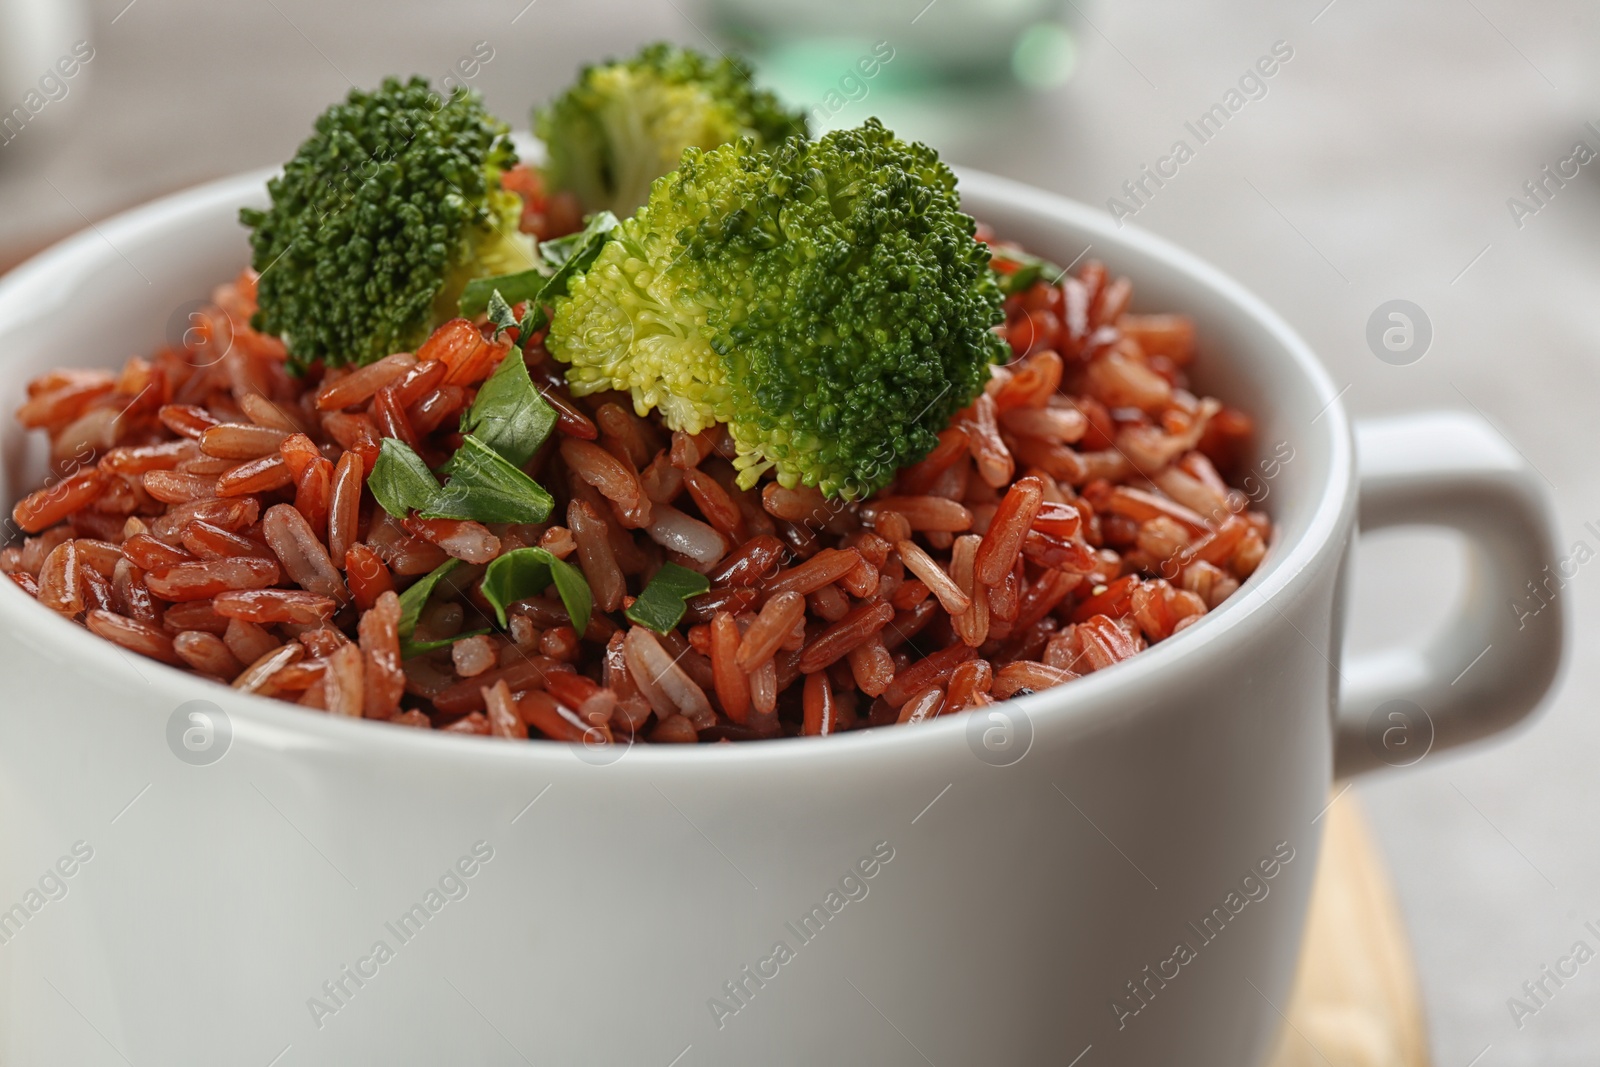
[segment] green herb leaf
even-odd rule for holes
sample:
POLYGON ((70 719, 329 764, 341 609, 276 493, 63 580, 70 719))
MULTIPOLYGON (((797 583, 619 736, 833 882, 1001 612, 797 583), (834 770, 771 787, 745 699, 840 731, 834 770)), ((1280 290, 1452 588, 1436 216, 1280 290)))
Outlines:
POLYGON ((460 314, 470 318, 489 309, 495 291, 509 305, 527 301, 528 305, 522 338, 543 327, 546 321, 542 306, 564 292, 572 275, 589 267, 610 235, 621 224, 616 216, 607 210, 588 216, 584 229, 574 234, 541 243, 538 248, 544 267, 512 274, 471 280, 465 288, 458 304, 460 314))
POLYGON ((593 607, 592 592, 580 570, 540 547, 525 547, 508 552, 490 563, 484 575, 481 587, 484 596, 494 608, 500 627, 507 626, 506 608, 512 603, 540 593, 554 583, 574 628, 580 636, 587 630, 593 607))
POLYGON ((995 248, 992 253, 992 262, 1007 262, 1017 264, 1019 269, 1009 274, 996 272, 1000 288, 1005 295, 1013 295, 1024 291, 1041 279, 1047 280, 1051 285, 1058 284, 1066 274, 1066 270, 1049 261, 1019 250, 1007 248, 995 248))
POLYGON ((611 211, 602 211, 586 217, 584 227, 581 231, 540 243, 538 250, 540 258, 548 265, 559 269, 575 263, 578 269, 585 269, 596 255, 606 239, 621 223, 611 211))
POLYGON ((451 637, 436 640, 420 642, 402 642, 402 658, 410 658, 453 645, 457 641, 474 636, 491 634, 493 629, 485 628, 476 630, 464 632, 451 637))
POLYGON ((525 301, 533 301, 542 294, 549 279, 545 272, 535 268, 516 273, 472 280, 466 285, 458 304, 458 310, 462 316, 470 318, 487 311, 494 294, 498 291, 503 301, 510 305, 525 301))
POLYGON ((488 522, 540 523, 548 517, 554 502, 548 493, 527 475, 473 435, 467 435, 458 451, 439 470, 450 479, 443 488, 416 452, 398 439, 385 438, 368 484, 379 504, 393 517, 404 519, 414 510, 423 518, 448 518, 488 522))
POLYGON ((420 642, 412 640, 420 615, 435 587, 462 562, 458 559, 450 559, 417 581, 399 595, 400 615, 398 626, 402 658, 409 658, 450 645, 463 638, 491 632, 486 629, 462 633, 450 638, 420 642))
POLYGON ((497 288, 491 293, 486 310, 487 318, 490 323, 496 326, 498 331, 504 331, 517 326, 518 322, 511 305, 507 302, 497 288))
POLYGON ((542 305, 535 301, 530 301, 525 304, 525 313, 519 324, 519 338, 528 338, 548 324, 548 318, 542 305))
POLYGON ((436 585, 461 564, 461 560, 452 558, 447 560, 428 574, 419 579, 399 595, 400 617, 398 624, 398 631, 403 643, 409 640, 414 631, 422 610, 436 585))
POLYGON ((432 503, 441 490, 438 481, 418 454, 397 438, 384 438, 381 443, 380 452, 367 483, 379 505, 392 516, 403 519, 414 509, 421 512, 432 503))
POLYGON ((681 620, 686 609, 685 599, 707 592, 711 586, 705 576, 671 562, 663 565, 633 604, 625 612, 626 617, 636 623, 663 634, 673 630, 681 620))
POLYGON ((421 517, 467 519, 480 522, 535 523, 545 521, 555 504, 550 495, 529 476, 474 436, 467 435, 461 446, 441 470, 450 480, 425 506, 417 509, 421 517))
POLYGON ((615 215, 607 210, 588 216, 583 231, 540 245, 541 255, 546 263, 556 265, 555 269, 537 303, 538 318, 533 317, 534 306, 528 308, 530 333, 543 328, 549 322, 543 308, 557 297, 565 294, 571 278, 589 268, 613 233, 621 224, 615 215))
POLYGON ((533 384, 520 351, 513 347, 479 390, 475 400, 460 422, 461 432, 475 437, 516 467, 521 467, 545 441, 557 422, 557 413, 533 384))

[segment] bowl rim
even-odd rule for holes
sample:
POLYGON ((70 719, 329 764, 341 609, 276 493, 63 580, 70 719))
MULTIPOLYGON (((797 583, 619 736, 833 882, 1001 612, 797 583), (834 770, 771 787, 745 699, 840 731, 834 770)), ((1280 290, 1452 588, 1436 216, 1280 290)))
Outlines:
MULTIPOLYGON (((1194 254, 1138 226, 1120 225, 1098 208, 1026 184, 977 170, 957 168, 963 197, 1010 201, 1028 214, 1077 228, 1105 250, 1125 249, 1162 262, 1215 300, 1232 304, 1271 338, 1324 405, 1319 419, 1328 452, 1328 476, 1317 492, 1304 532, 1293 543, 1272 546, 1264 563, 1234 595, 1188 630, 1127 660, 1066 685, 997 704, 1032 722, 1093 725, 1128 709, 1118 695, 1147 691, 1201 663, 1218 645, 1242 640, 1312 588, 1317 566, 1353 513, 1354 445, 1340 393, 1306 342, 1266 303, 1224 272, 1194 254)), ((313 713, 276 699, 238 692, 154 660, 142 660, 155 674, 152 682, 122 649, 40 606, 10 581, 0 583, 0 627, 79 655, 84 666, 106 677, 135 676, 172 694, 174 708, 188 699, 209 699, 226 710, 237 738, 281 749, 311 747, 363 758, 433 759, 437 761, 512 761, 533 768, 571 767, 577 743, 483 744, 483 738, 412 729, 375 729, 376 724, 313 713)), ((56 312, 57 277, 83 269, 83 262, 122 255, 118 248, 181 227, 206 210, 247 203, 279 169, 272 167, 215 180, 146 203, 68 237, 0 276, 0 330, 56 312)), ((753 760, 813 769, 819 760, 871 757, 881 749, 927 751, 968 730, 968 717, 953 714, 911 729, 869 728, 831 737, 823 744, 802 736, 734 746, 631 744, 607 766, 637 765, 646 773, 686 768, 745 767, 753 760), (717 750, 733 747, 745 755, 731 760, 717 750)))

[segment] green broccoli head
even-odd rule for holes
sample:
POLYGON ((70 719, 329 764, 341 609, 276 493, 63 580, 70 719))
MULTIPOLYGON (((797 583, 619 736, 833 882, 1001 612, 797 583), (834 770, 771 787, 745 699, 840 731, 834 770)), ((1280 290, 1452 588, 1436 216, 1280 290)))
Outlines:
POLYGON ((634 59, 587 66, 571 89, 535 115, 535 128, 549 150, 545 174, 550 189, 572 191, 589 213, 607 209, 624 218, 646 203, 653 181, 675 169, 686 147, 710 149, 748 135, 762 146, 773 146, 788 136, 808 134, 804 113, 785 110, 772 93, 754 88, 748 66, 731 57, 717 60, 664 43, 647 46, 634 59))
POLYGON ((876 120, 811 142, 792 140, 768 153, 746 140, 707 151, 689 150, 678 171, 657 184, 645 208, 621 225, 592 266, 558 300, 547 345, 557 358, 570 364, 566 381, 580 395, 608 389, 630 391, 639 413, 658 408, 670 427, 692 433, 723 422, 736 445, 741 485, 750 486, 769 467, 786 487, 804 483, 836 496, 859 497, 885 485, 900 467, 924 457, 954 413, 972 401, 1006 347, 992 328, 1002 321, 1002 298, 971 218, 960 212, 954 176, 929 147, 898 140, 876 120))
POLYGON ((260 273, 257 328, 283 337, 295 370, 321 359, 330 365, 367 362, 418 345, 438 325, 454 315, 457 297, 472 278, 530 269, 535 263, 533 240, 519 233, 521 199, 500 187, 500 174, 517 162, 505 125, 486 112, 477 94, 459 88, 445 100, 422 77, 405 82, 389 78, 374 92, 355 91, 318 117, 313 134, 268 186, 271 208, 241 211, 241 221, 252 230, 253 266, 260 273))

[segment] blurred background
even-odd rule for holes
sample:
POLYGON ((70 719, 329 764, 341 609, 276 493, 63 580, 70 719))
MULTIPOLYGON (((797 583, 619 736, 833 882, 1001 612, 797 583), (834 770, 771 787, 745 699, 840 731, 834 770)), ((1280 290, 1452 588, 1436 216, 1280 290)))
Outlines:
MULTIPOLYGON (((1600 151, 1600 7, 1566 0, 1528 6, 1505 0, 1288 0, 1172 5, 1133 0, 460 0, 448 4, 338 0, 50 0, 0 0, 0 269, 114 212, 207 179, 281 162, 296 149, 316 113, 351 87, 410 71, 471 84, 518 129, 528 128, 530 107, 566 85, 580 60, 625 53, 651 38, 751 52, 766 79, 825 127, 853 125, 874 113, 950 158, 1119 212, 1213 261, 1272 303, 1319 351, 1355 416, 1437 407, 1479 411, 1539 469, 1557 499, 1562 545, 1600 550, 1600 485, 1592 426, 1599 404, 1600 187, 1586 161, 1600 151), (1195 121, 1233 90, 1243 104, 1161 187, 1132 196, 1126 191, 1195 121), (1369 340, 1369 320, 1390 300, 1411 301, 1431 328, 1431 341, 1398 355, 1369 340), (1279 59, 1271 76, 1241 81, 1267 55, 1279 59)), ((1445 1066, 1591 1063, 1600 1043, 1600 965, 1586 966, 1531 1015, 1515 1018, 1508 1003, 1600 920, 1600 727, 1594 715, 1597 577, 1583 567, 1555 593, 1576 621, 1577 637, 1564 685, 1539 721, 1505 741, 1361 781, 1354 787, 1377 829, 1418 958, 1436 1062, 1445 1066)), ((1416 638, 1452 612, 1460 549, 1443 534, 1374 539, 1363 546, 1356 590, 1356 649, 1416 638)))

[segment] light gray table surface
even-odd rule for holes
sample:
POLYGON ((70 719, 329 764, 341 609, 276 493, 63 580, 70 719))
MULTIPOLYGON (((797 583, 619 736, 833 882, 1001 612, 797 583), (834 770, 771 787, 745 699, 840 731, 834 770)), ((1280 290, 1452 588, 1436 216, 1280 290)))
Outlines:
MULTIPOLYGON (((1589 166, 1519 227, 1506 202, 1583 138, 1600 150, 1600 78, 1594 71, 1600 11, 1572 0, 1525 6, 1506 0, 1425 0, 1400 6, 1359 0, 1170 4, 1101 1, 1072 8, 1080 51, 1076 74, 1066 85, 995 108, 966 94, 932 107, 897 104, 908 130, 936 142, 950 158, 1101 205, 1277 41, 1289 42, 1294 59, 1138 213, 1137 222, 1208 257, 1275 305, 1323 357, 1357 417, 1431 407, 1478 409, 1506 435, 1554 488, 1563 544, 1600 542, 1583 524, 1600 519, 1596 413, 1600 411, 1599 194, 1589 166), (1380 303, 1401 296, 1424 307, 1436 333, 1426 358, 1403 368, 1379 362, 1364 341, 1367 318, 1380 303)), ((71 90, 0 152, 0 259, 165 191, 287 158, 321 108, 349 88, 397 71, 441 75, 483 39, 496 53, 475 81, 492 107, 525 128, 528 105, 565 84, 577 64, 658 36, 702 44, 701 17, 689 0, 479 0, 371 5, 321 0, 96 0, 90 24, 95 56, 71 90)), ((1539 720, 1507 740, 1357 784, 1395 875, 1419 962, 1437 1062, 1443 1067, 1592 1064, 1600 1044, 1600 963, 1591 963, 1518 1028, 1506 1002, 1600 920, 1600 725, 1593 716, 1596 579, 1585 567, 1562 592, 1578 634, 1562 688, 1539 720)), ((1416 537, 1375 542, 1360 556, 1357 647, 1413 636, 1448 615, 1457 550, 1449 539, 1416 537)), ((871 95, 837 117, 854 122, 887 103, 871 95)), ((926 0, 891 2, 906 9, 907 26, 926 0)))

